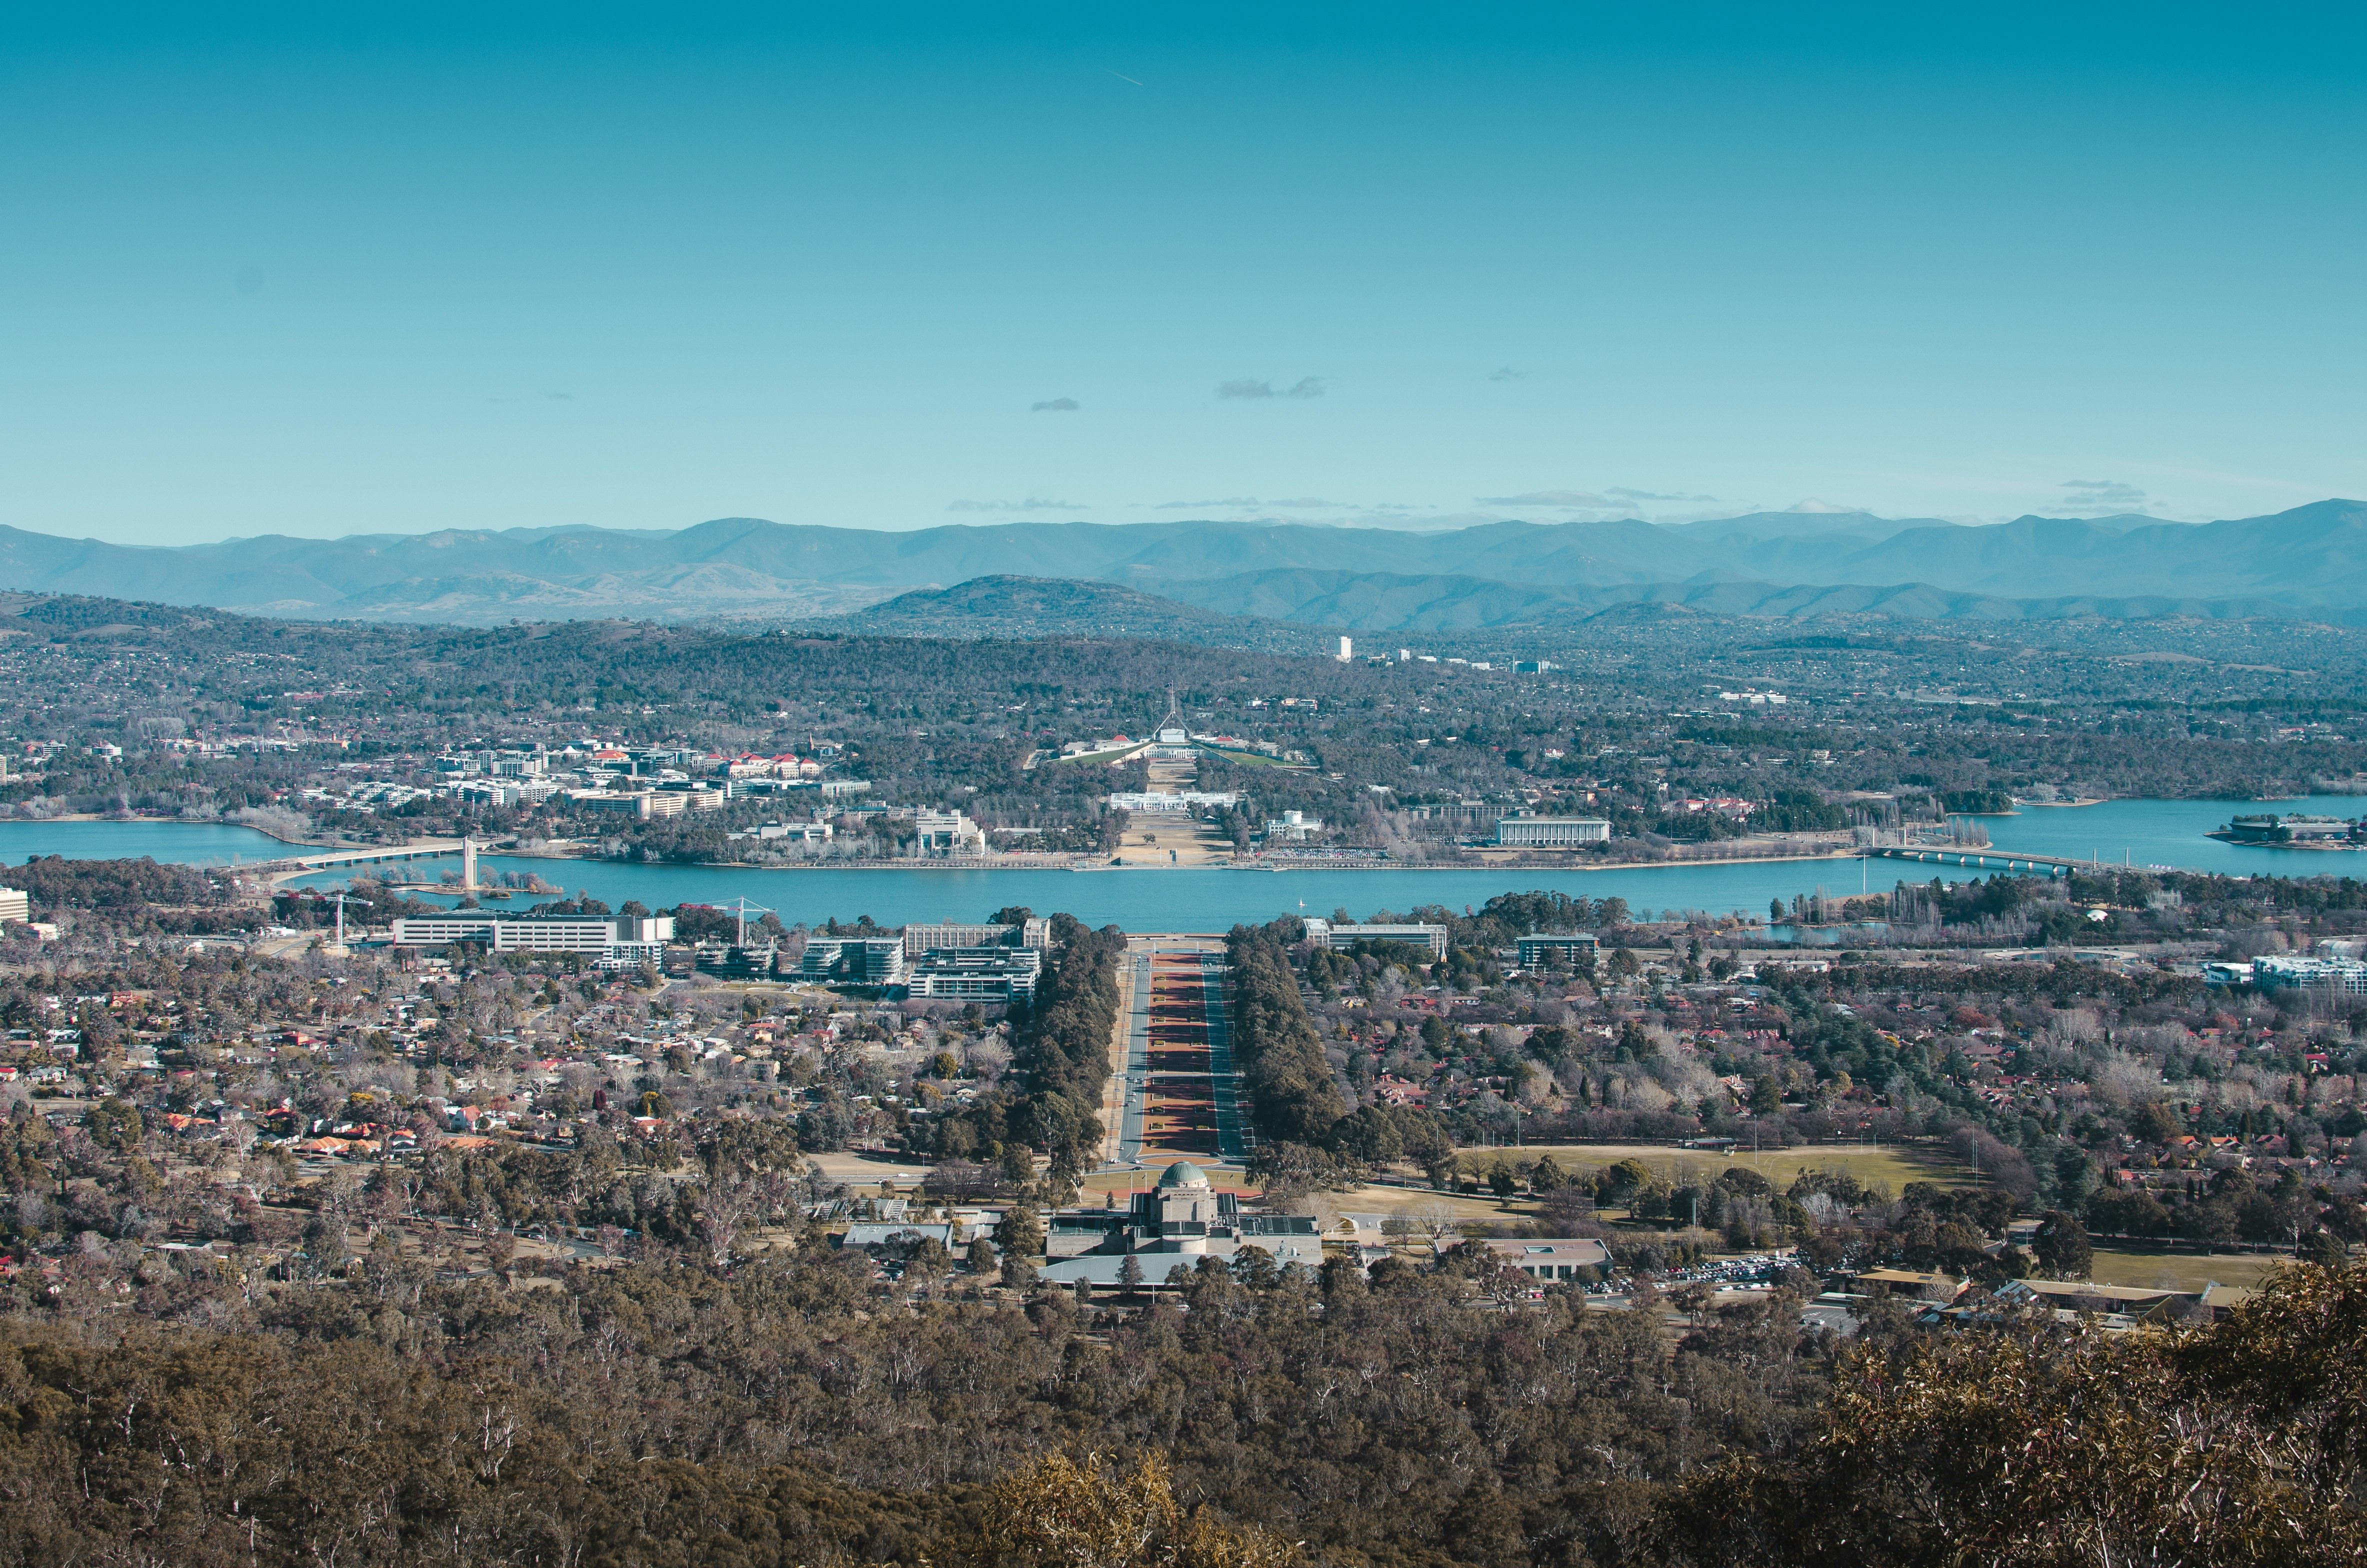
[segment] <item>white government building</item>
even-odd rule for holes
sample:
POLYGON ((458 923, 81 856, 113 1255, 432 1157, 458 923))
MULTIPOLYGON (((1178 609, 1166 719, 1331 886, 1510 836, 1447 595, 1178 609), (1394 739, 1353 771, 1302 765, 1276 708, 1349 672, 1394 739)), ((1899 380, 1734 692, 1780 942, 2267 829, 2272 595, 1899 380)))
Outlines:
POLYGON ((1566 847, 1609 842, 1612 825, 1607 820, 1529 817, 1510 817, 1498 822, 1496 842, 1499 846, 1550 848, 1566 847))
POLYGON ((458 911, 432 915, 398 917, 391 925, 391 942, 400 947, 435 948, 459 943, 482 943, 494 952, 568 952, 593 955, 606 962, 628 966, 659 960, 675 931, 672 916, 512 916, 481 911, 458 911))

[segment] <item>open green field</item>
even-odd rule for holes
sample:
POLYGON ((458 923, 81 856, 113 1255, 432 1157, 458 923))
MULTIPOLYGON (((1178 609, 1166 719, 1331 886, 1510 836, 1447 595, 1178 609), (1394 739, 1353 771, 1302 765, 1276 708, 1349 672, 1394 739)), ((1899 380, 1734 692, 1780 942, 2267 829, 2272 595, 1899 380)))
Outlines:
POLYGON ((2237 1287, 2257 1287, 2282 1259, 2268 1255, 2203 1255, 2096 1248, 2092 1256, 2091 1278, 2098 1284, 2196 1290, 2212 1282, 2237 1287))
POLYGON ((1287 763, 1280 758, 1251 752, 1238 752, 1218 748, 1206 748, 1227 762, 1240 766, 1271 767, 1289 771, 1313 771, 1307 765, 1287 763))
POLYGON ((1515 1148, 1469 1148, 1459 1152, 1467 1169, 1483 1173, 1500 1158, 1515 1165, 1550 1152, 1564 1170, 1605 1166, 1632 1158, 1681 1185, 1714 1179, 1719 1171, 1738 1164, 1754 1169, 1780 1190, 1804 1171, 1843 1170, 1863 1184, 1881 1183, 1895 1196, 1908 1182, 1926 1181, 1946 1186, 1965 1185, 1968 1174, 1961 1167, 1928 1155, 1920 1149, 1889 1145, 1820 1145, 1756 1153, 1745 1150, 1730 1154, 1645 1144, 1526 1145, 1515 1148))

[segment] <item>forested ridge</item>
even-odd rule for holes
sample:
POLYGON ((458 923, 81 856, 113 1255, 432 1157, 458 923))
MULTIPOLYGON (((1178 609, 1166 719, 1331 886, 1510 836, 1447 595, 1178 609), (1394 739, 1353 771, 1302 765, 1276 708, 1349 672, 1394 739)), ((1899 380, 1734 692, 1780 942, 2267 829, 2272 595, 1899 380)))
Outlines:
POLYGON ((716 1272, 680 1259, 563 1275, 527 1289, 445 1284, 379 1260, 341 1283, 268 1290, 214 1278, 146 1278, 133 1312, 18 1300, 0 1342, 0 1562, 794 1563, 948 1559, 968 1548, 985 1489, 1042 1454, 1167 1455, 1178 1500, 1302 1542, 1310 1561, 1380 1564, 2223 1562, 2309 1564, 2360 1562, 2361 1392, 2367 1378, 2367 1268, 2295 1270, 2260 1303, 2205 1330, 2099 1339, 2025 1322, 1934 1342, 1876 1312, 1854 1347, 1798 1327, 1795 1298, 1781 1294, 1705 1313, 1671 1346, 1648 1313, 1591 1311, 1570 1291, 1507 1312, 1467 1260, 1432 1275, 1385 1266, 1369 1287, 1344 1270, 1240 1278, 1209 1259, 1179 1301, 1082 1312, 1064 1292, 1016 1303, 926 1297, 908 1306, 871 1278, 868 1260, 810 1244, 792 1259, 716 1272))
POLYGON ((1065 1292, 1017 1305, 925 1299, 908 1310, 860 1255, 830 1253, 818 1238, 793 1260, 719 1273, 682 1261, 569 1274, 536 1290, 438 1286, 396 1265, 368 1264, 350 1283, 249 1293, 214 1279, 152 1281, 142 1322, 11 1323, 0 1365, 0 1467, 15 1561, 59 1561, 123 1551, 153 1561, 457 1561, 501 1553, 542 1562, 708 1561, 728 1534, 753 1562, 827 1559, 833 1531, 845 1556, 915 1560, 974 1486, 1041 1450, 1170 1455, 1181 1494, 1235 1519, 1266 1521, 1350 1562, 1526 1561, 1525 1540, 1626 1528, 1640 1504, 1622 1480, 1666 1477, 1808 1419, 1828 1360, 1782 1313, 1756 1312, 1671 1359, 1645 1314, 1587 1312, 1574 1295, 1512 1315, 1467 1294, 1465 1274, 1384 1270, 1380 1284, 1271 1272, 1245 1284, 1212 1259, 1179 1301, 1081 1315, 1065 1292))

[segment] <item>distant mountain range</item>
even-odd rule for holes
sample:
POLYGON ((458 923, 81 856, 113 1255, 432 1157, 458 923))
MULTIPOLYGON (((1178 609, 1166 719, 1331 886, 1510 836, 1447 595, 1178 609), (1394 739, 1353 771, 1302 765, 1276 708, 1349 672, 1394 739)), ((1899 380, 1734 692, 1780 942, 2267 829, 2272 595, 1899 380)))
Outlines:
POLYGON ((0 528, 0 588, 200 605, 269 616, 463 622, 613 617, 753 622, 808 621, 864 611, 866 622, 978 619, 1018 612, 1047 627, 1114 615, 1172 623, 1186 611, 1372 632, 1521 625, 1639 602, 1744 615, 1884 614, 1914 618, 2200 615, 2367 619, 2367 503, 2335 499, 2266 517, 2188 526, 2136 516, 2080 519, 2034 517, 1985 527, 1849 513, 1765 513, 1682 525, 1502 522, 1443 533, 1205 521, 958 526, 897 533, 722 518, 674 532, 564 528, 302 540, 273 537, 176 548, 126 547, 0 528), (1116 585, 1146 598, 1059 597, 1042 585, 1057 580, 1116 585), (981 579, 1012 580, 949 599, 942 591, 981 579))

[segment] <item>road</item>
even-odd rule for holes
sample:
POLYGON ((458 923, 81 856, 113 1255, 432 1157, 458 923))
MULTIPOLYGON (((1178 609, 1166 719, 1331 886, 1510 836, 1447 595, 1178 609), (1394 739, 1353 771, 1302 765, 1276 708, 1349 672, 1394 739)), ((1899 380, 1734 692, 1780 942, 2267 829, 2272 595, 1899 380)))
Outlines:
POLYGON ((1126 1056, 1122 1082, 1123 1106, 1115 1151, 1118 1163, 1156 1167, 1179 1160, 1238 1163, 1247 1156, 1251 1141, 1240 1100, 1240 1079, 1231 1060, 1222 940, 1213 937, 1158 937, 1138 938, 1129 946, 1130 1005, 1126 1022, 1126 1056))

